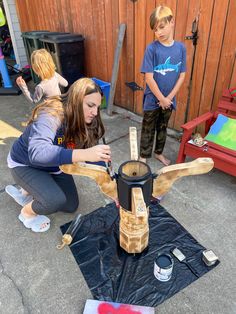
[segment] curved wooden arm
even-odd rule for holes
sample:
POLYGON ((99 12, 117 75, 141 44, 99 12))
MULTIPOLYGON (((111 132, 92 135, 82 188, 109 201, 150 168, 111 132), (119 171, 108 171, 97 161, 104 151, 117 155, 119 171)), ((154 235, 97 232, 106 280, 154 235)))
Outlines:
POLYGON ((213 158, 199 158, 191 162, 177 164, 164 167, 159 171, 158 176, 154 181, 153 184, 153 196, 157 198, 158 197, 162 196, 168 192, 175 181, 180 178, 186 176, 192 175, 203 174, 208 172, 214 167, 214 163, 212 159, 213 158))
POLYGON ((101 190, 101 192, 105 194, 107 196, 113 199, 117 199, 117 186, 116 181, 111 179, 111 178, 108 174, 105 168, 101 166, 83 163, 76 163, 72 164, 67 164, 60 166, 61 171, 65 173, 73 175, 77 175, 89 177, 96 181, 97 184, 101 190))
POLYGON ((185 130, 191 130, 191 131, 195 128, 200 124, 207 121, 212 119, 214 117, 214 113, 210 112, 208 112, 204 114, 180 126, 185 130))

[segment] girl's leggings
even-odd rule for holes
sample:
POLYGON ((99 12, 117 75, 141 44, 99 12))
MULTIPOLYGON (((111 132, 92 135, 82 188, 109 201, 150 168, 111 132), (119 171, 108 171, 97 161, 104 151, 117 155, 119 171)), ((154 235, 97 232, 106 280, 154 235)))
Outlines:
POLYGON ((79 200, 77 190, 72 176, 67 174, 62 173, 58 174, 51 174, 45 171, 27 166, 19 166, 14 168, 10 169, 16 184, 20 186, 30 194, 33 198, 32 209, 36 214, 45 215, 51 214, 60 211, 71 213, 76 211, 79 204, 79 200))

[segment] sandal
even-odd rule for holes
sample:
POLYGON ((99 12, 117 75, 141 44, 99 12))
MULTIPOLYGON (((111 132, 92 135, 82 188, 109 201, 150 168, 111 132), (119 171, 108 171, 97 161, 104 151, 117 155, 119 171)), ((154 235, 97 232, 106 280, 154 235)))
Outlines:
POLYGON ((27 204, 31 202, 33 199, 34 198, 30 195, 26 195, 22 194, 21 190, 16 187, 13 185, 7 185, 5 188, 6 193, 10 195, 17 203, 23 207, 27 204))
POLYGON ((43 215, 36 215, 35 217, 29 218, 24 217, 21 213, 18 217, 21 222, 23 223, 26 228, 30 229, 34 232, 46 232, 50 227, 50 219, 47 217, 43 215), (42 226, 43 225, 45 226, 42 226))

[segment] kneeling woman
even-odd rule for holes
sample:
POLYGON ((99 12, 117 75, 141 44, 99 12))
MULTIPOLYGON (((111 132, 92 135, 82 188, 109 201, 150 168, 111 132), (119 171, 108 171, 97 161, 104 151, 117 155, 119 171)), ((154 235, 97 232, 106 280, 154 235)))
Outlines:
POLYGON ((61 172, 59 166, 63 164, 70 164, 81 161, 96 162, 102 161, 107 162, 112 158, 109 145, 97 145, 99 140, 104 135, 104 127, 101 120, 99 109, 101 103, 102 95, 100 88, 90 79, 84 78, 77 81, 70 87, 67 99, 63 104, 59 97, 52 98, 37 106, 33 111, 32 116, 25 131, 14 143, 8 156, 8 166, 16 183, 20 186, 32 196, 33 200, 24 206, 21 211, 19 218, 26 228, 30 228, 33 232, 43 232, 48 230, 50 226, 50 221, 47 215, 60 211, 72 213, 78 208, 79 201, 76 187, 72 176, 61 172))

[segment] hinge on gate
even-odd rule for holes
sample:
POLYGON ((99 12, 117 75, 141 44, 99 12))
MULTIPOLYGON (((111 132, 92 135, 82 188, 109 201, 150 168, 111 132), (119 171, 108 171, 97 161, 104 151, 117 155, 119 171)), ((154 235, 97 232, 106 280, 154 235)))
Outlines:
POLYGON ((128 86, 132 91, 143 90, 143 88, 139 86, 136 82, 125 82, 126 86, 128 86))

